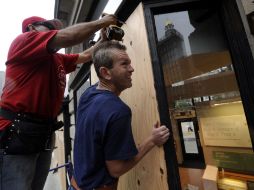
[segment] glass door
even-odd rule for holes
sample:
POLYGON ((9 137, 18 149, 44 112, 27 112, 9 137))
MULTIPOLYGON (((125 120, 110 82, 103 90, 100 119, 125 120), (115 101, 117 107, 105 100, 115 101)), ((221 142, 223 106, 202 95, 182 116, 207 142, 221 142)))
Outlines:
POLYGON ((252 157, 253 153, 249 130, 235 73, 234 67, 229 49, 229 43, 222 22, 222 18, 218 12, 220 4, 213 3, 205 4, 199 4, 195 0, 195 6, 190 3, 183 3, 178 6, 173 3, 166 7, 156 9, 153 16, 156 34, 156 51, 163 74, 166 97, 169 113, 169 119, 171 123, 175 144, 175 148, 181 181, 181 184, 183 189, 190 185, 203 189, 202 181, 202 177, 205 167, 196 170, 196 163, 201 164, 210 165, 239 173, 250 172, 251 160, 248 164, 242 161, 246 156, 252 157), (226 156, 236 153, 240 157, 230 157, 226 156), (238 167, 231 163, 238 162, 238 167), (241 164, 241 170, 238 169, 241 164))

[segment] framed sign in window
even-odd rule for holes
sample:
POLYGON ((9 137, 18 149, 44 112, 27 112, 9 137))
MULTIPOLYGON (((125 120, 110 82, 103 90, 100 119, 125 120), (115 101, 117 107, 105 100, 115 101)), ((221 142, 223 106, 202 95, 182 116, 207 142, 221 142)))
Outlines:
POLYGON ((242 147, 251 148, 252 146, 248 128, 245 116, 243 115, 233 115, 229 116, 209 117, 204 118, 200 118, 200 122, 202 131, 203 141, 204 139, 204 144, 208 146, 215 146, 236 147, 242 147))

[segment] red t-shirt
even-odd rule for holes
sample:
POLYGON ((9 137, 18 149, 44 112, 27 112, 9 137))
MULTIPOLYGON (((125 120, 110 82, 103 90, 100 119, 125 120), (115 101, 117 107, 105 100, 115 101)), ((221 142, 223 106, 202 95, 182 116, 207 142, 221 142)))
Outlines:
MULTIPOLYGON (((20 35, 13 41, 10 47, 6 64, 6 78, 0 103, 0 107, 8 109, 15 112, 32 113, 44 118, 53 118, 57 116, 60 110, 64 94, 66 82, 66 74, 74 71, 76 67, 75 62, 78 58, 78 54, 69 54, 49 53, 46 47, 48 42, 58 31, 54 30, 53 31, 41 32, 27 32, 20 35)), ((3 118, 0 118, 0 130, 4 129, 11 122, 3 118)))

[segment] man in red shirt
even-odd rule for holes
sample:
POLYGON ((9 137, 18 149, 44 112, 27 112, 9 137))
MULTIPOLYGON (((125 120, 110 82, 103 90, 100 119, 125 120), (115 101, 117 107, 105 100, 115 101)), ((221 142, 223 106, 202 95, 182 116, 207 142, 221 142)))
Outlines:
MULTIPOLYGON (((0 104, 0 151, 0 189, 3 190, 42 190, 48 173, 51 159, 51 150, 46 150, 54 129, 55 123, 55 119, 59 113, 64 94, 66 82, 65 78, 67 74, 75 70, 77 64, 88 63, 91 59, 92 47, 78 54, 63 54, 57 53, 58 49, 69 47, 81 43, 97 31, 112 24, 116 24, 117 20, 114 15, 107 15, 102 18, 95 21, 77 24, 63 29, 61 21, 57 20, 47 20, 43 18, 35 16, 25 19, 22 24, 22 32, 12 43, 9 49, 8 57, 6 63, 6 77, 0 104)), ((105 41, 103 35, 100 41, 105 41)))

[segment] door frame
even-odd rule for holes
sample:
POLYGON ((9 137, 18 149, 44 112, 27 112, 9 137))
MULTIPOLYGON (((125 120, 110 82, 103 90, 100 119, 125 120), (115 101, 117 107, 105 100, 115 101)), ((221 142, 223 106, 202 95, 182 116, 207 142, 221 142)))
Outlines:
MULTIPOLYGON (((149 46, 152 63, 153 74, 159 113, 161 123, 165 124, 169 128, 172 134, 172 128, 169 116, 169 114, 166 91, 165 90, 162 66, 159 59, 157 48, 157 43, 154 18, 154 14, 161 13, 169 8, 171 11, 183 8, 187 6, 192 7, 198 6, 209 3, 220 3, 219 13, 223 25, 232 59, 232 64, 235 70, 236 80, 237 80, 247 121, 252 143, 254 146, 254 75, 251 74, 254 72, 254 62, 251 50, 244 27, 241 16, 239 12, 236 0, 218 0, 214 1, 202 0, 174 0, 170 1, 152 0, 143 0, 145 21, 147 33, 149 46)), ((169 189, 180 190, 181 188, 178 166, 174 144, 173 135, 171 135, 169 141, 164 145, 164 149, 167 168, 169 189)))

